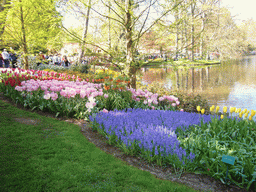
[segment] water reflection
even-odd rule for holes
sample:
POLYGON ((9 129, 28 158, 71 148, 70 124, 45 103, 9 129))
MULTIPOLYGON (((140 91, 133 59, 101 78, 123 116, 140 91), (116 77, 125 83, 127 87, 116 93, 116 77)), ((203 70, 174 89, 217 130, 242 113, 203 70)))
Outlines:
POLYGON ((253 109, 256 110, 256 56, 248 56, 239 61, 233 61, 225 62, 219 65, 211 66, 207 66, 199 68, 183 68, 173 69, 172 67, 156 69, 148 68, 143 68, 143 72, 142 81, 145 84, 149 84, 155 81, 163 83, 167 88, 173 89, 177 89, 189 92, 199 93, 207 98, 210 105, 219 105, 221 109, 225 106, 230 107, 230 106, 243 109, 246 108, 249 110, 253 109))

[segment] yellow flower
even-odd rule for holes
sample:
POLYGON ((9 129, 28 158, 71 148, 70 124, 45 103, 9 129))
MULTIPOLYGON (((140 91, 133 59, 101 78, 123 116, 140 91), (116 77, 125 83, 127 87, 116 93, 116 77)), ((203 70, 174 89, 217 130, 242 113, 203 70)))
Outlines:
POLYGON ((240 112, 239 115, 239 116, 241 119, 243 115, 244 114, 240 112))
POLYGON ((227 111, 227 107, 225 105, 223 108, 223 112, 226 113, 227 111))
POLYGON ((197 106, 197 111, 200 112, 200 106, 197 106))
POLYGON ((244 109, 243 112, 246 113, 247 111, 247 109, 244 109))
POLYGON ((238 111, 239 114, 241 112, 241 108, 239 108, 238 111))
POLYGON ((213 104, 212 107, 213 111, 215 108, 215 106, 213 104))
POLYGON ((218 113, 220 107, 218 105, 216 108, 216 113, 218 113))
POLYGON ((203 115, 205 113, 205 109, 202 109, 201 112, 203 115))
POLYGON ((221 115, 221 119, 225 118, 224 117, 224 115, 221 115))
POLYGON ((237 110, 236 108, 235 113, 238 113, 238 109, 237 110))
POLYGON ((210 112, 211 112, 215 109, 213 107, 210 107, 210 112))
POLYGON ((231 114, 236 111, 236 108, 234 107, 230 107, 230 112, 231 114))
POLYGON ((248 112, 245 113, 245 118, 247 118, 248 114, 248 112))
POLYGON ((255 111, 253 109, 251 112, 251 116, 252 118, 255 114, 255 111))
POLYGON ((252 116, 249 116, 249 120, 251 121, 252 120, 252 116))

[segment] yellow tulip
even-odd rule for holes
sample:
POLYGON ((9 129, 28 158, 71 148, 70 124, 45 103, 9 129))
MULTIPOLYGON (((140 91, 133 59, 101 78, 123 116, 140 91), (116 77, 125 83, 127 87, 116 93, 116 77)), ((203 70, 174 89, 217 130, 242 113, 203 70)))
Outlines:
POLYGON ((230 107, 230 113, 232 114, 234 111, 234 107, 230 107))
POLYGON ((248 113, 249 112, 245 113, 245 118, 247 118, 248 114, 248 113))
POLYGON ((238 109, 237 110, 236 108, 235 113, 238 113, 238 109))
POLYGON ((200 106, 197 106, 197 111, 200 112, 201 110, 200 111, 200 106))
POLYGON ((203 115, 205 113, 205 109, 202 109, 201 112, 203 115))
POLYGON ((221 115, 221 119, 225 118, 224 117, 224 115, 221 115))
POLYGON ((212 112, 214 110, 211 106, 210 108, 210 112, 212 112))
POLYGON ((220 107, 218 105, 216 108, 216 113, 218 113, 220 107))
POLYGON ((212 107, 213 111, 215 108, 215 106, 213 104, 212 107))
POLYGON ((252 116, 249 116, 249 120, 251 121, 252 120, 252 116))
POLYGON ((252 118, 255 114, 255 111, 253 109, 251 112, 251 116, 252 118))
POLYGON ((244 114, 240 112, 239 115, 239 116, 241 119, 243 115, 244 114))
POLYGON ((223 108, 223 112, 226 113, 227 111, 227 107, 225 105, 223 108))
POLYGON ((238 111, 239 114, 241 112, 241 108, 239 108, 238 111))
POLYGON ((244 109, 243 112, 246 113, 247 111, 247 109, 244 109))

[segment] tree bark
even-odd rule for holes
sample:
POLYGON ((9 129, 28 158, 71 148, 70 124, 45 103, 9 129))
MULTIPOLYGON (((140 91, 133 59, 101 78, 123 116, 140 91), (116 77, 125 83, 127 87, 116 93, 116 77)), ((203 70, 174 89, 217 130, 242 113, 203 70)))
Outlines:
MULTIPOLYGON (((23 8, 21 4, 20 7, 20 17, 21 23, 22 39, 22 44, 24 59, 24 68, 27 69, 29 68, 28 60, 28 56, 27 53, 28 55, 27 46, 26 35, 25 26, 23 12, 23 8)), ((19 0, 20 3, 22 3, 22 0, 19 0)))
POLYGON ((85 42, 87 35, 89 23, 89 18, 91 6, 91 0, 89 0, 89 3, 87 11, 86 20, 84 28, 84 31, 82 39, 81 52, 80 59, 79 57, 79 62, 81 65, 84 56, 85 42))
POLYGON ((136 89, 136 75, 137 69, 133 62, 134 60, 134 56, 133 51, 134 47, 133 46, 132 31, 132 26, 131 9, 131 0, 125 0, 125 23, 126 41, 126 65, 129 66, 129 72, 128 74, 131 80, 131 87, 135 89, 136 89))
MULTIPOLYGON (((3 7, 7 4, 10 4, 9 0, 3 0, 0 5, 0 12, 1 12, 5 11, 5 7, 3 7)), ((5 23, 7 15, 6 13, 5 18, 3 21, 3 23, 0 23, 1 28, 0 29, 0 37, 4 32, 5 27, 5 23)))
POLYGON ((192 53, 191 57, 191 61, 194 61, 194 46, 195 42, 194 37, 194 30, 195 32, 194 25, 194 14, 195 8, 195 4, 194 1, 191 5, 191 19, 192 23, 191 30, 191 55, 192 53))

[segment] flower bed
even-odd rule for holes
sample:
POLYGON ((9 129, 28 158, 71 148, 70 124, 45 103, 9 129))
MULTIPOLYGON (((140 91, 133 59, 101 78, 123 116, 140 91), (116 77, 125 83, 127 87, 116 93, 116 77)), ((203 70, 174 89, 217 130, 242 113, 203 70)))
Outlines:
POLYGON ((177 111, 152 110, 132 109, 128 109, 127 111, 121 110, 122 111, 102 112, 89 116, 92 122, 93 128, 99 132, 107 138, 110 144, 113 144, 119 147, 127 154, 134 155, 138 155, 150 162, 156 162, 159 166, 169 164, 175 167, 198 173, 205 173, 225 183, 226 171, 226 165, 222 161, 222 156, 227 155, 235 157, 236 162, 233 166, 229 166, 229 172, 228 177, 229 181, 241 187, 247 187, 247 189, 256 187, 255 183, 256 175, 256 152, 255 147, 256 141, 255 122, 242 119, 237 117, 218 117, 211 115, 202 115, 194 113, 189 113, 177 111))
MULTIPOLYGON (((164 98, 161 98, 156 94, 146 91, 147 92, 140 91, 140 95, 132 89, 116 89, 107 90, 103 89, 104 85, 101 83, 91 83, 84 80, 82 81, 77 75, 77 77, 55 72, 15 69, 17 70, 5 70, 1 71, 2 84, 0 86, 0 90, 7 96, 12 98, 16 102, 18 102, 26 107, 52 112, 58 115, 65 115, 78 118, 86 118, 90 113, 94 113, 104 109, 109 110, 131 108, 160 108, 164 98)), ((175 110, 175 106, 179 103, 178 99, 172 96, 165 96, 167 102, 170 110, 175 110)))
MULTIPOLYGON (((0 83, 0 90, 6 97, 11 97, 13 101, 29 108, 52 112, 57 115, 68 116, 78 118, 85 118, 89 116, 94 128, 107 137, 110 144, 115 144, 124 150, 126 154, 139 155, 151 162, 155 162, 160 165, 168 164, 189 171, 201 173, 206 173, 213 177, 219 179, 223 182, 226 175, 226 165, 221 161, 222 155, 227 155, 234 156, 236 160, 235 164, 229 167, 228 179, 233 183, 241 187, 256 188, 255 179, 256 181, 256 143, 255 122, 251 120, 253 115, 255 115, 255 111, 252 111, 250 116, 248 110, 232 109, 231 111, 239 114, 239 118, 221 116, 217 118, 213 118, 213 116, 178 111, 174 111, 180 103, 178 99, 171 95, 164 95, 160 97, 158 94, 150 92, 146 90, 136 90, 127 88, 123 90, 104 89, 103 83, 92 83, 82 80, 78 77, 54 72, 15 69, 17 70, 5 70, 1 71, 0 76, 2 80, 0 83), (250 119, 242 119, 243 114, 250 119)), ((198 112, 204 113, 206 111, 197 107, 198 112)), ((211 112, 215 109, 211 108, 211 112)), ((227 111, 226 107, 223 111, 227 111)))

